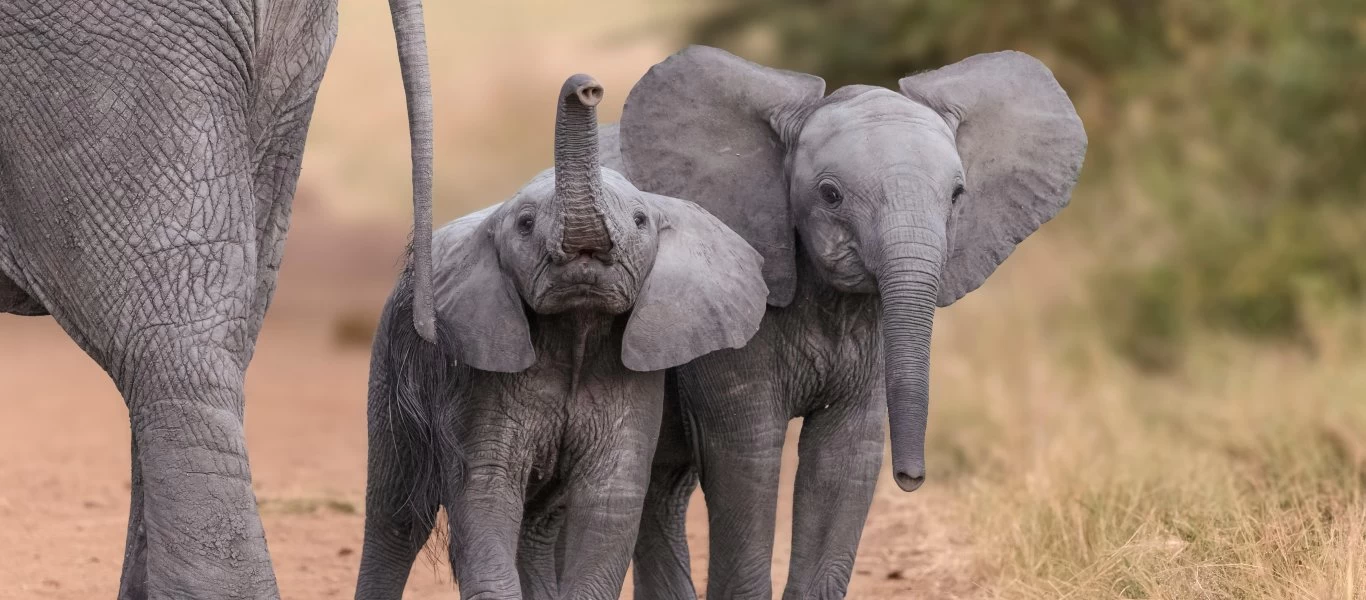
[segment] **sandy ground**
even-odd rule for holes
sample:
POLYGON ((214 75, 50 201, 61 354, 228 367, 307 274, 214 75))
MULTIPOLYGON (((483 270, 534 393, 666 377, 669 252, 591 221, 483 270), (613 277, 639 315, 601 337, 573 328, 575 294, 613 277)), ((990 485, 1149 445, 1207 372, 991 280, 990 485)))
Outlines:
MULTIPOLYGON (((351 597, 360 556, 365 473, 365 393, 369 349, 363 342, 339 343, 335 324, 347 315, 369 315, 379 311, 405 240, 402 230, 341 228, 303 210, 296 217, 278 295, 248 374, 247 432, 256 488, 283 597, 290 599, 351 597)), ((113 598, 117 588, 129 500, 129 438, 125 408, 105 374, 70 342, 51 319, 0 316, 0 598, 113 598)), ((937 489, 902 495, 884 474, 864 537, 850 598, 955 598, 969 596, 974 592, 972 555, 953 519, 954 498, 937 489)), ((456 598, 446 565, 427 562, 417 564, 409 585, 409 598, 456 598)), ((786 571, 791 479, 796 460, 794 436, 789 443, 773 577, 781 583, 786 571)), ((690 514, 695 577, 704 584, 706 568, 706 519, 699 495, 690 514)))

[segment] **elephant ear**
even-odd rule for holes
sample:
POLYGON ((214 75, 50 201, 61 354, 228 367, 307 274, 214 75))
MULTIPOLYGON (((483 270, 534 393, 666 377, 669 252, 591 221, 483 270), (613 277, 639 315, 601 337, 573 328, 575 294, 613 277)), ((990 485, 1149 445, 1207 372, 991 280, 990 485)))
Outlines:
POLYGON ((680 365, 700 356, 724 348, 743 347, 757 331, 766 309, 766 298, 770 295, 762 274, 763 258, 746 241, 715 217, 692 202, 642 192, 647 204, 654 206, 658 225, 658 247, 652 267, 643 283, 625 330, 622 347, 622 364, 635 371, 655 371, 680 365))
POLYGON ((965 190, 947 224, 951 251, 942 271, 938 304, 945 307, 981 285, 1015 247, 1067 204, 1081 167, 1087 146, 1087 135, 1070 99, 1044 64, 1027 54, 1009 51, 974 56, 942 68, 901 79, 899 84, 904 95, 937 111, 956 132, 956 142, 965 172, 965 190))
POLYGON ((620 125, 621 150, 628 178, 642 190, 697 202, 753 245, 764 258, 764 276, 769 289, 768 304, 787 306, 796 290, 795 234, 789 213, 784 138, 795 130, 797 116, 823 96, 825 84, 819 77, 760 66, 713 47, 691 46, 651 68, 628 95, 620 125))
POLYGON ((499 219, 499 204, 457 220, 436 232, 434 240, 434 286, 437 317, 449 326, 455 340, 455 356, 457 361, 481 370, 499 372, 519 372, 529 367, 536 361, 528 324, 521 299, 513 283, 501 270, 493 236, 493 228, 499 219))
POLYGON ((619 123, 614 123, 599 126, 599 155, 601 166, 621 173, 625 174, 623 161, 620 146, 620 140, 619 123))

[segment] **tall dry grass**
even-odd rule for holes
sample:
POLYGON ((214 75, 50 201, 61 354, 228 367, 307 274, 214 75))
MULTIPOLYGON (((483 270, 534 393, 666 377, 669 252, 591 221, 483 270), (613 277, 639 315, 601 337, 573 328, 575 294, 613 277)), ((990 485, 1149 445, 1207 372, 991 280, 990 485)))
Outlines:
POLYGON ((1366 318, 1353 314, 1324 315, 1316 320, 1316 356, 1306 355, 1301 348, 1265 348, 1230 339, 1201 339, 1182 373, 1156 378, 1138 373, 1100 341, 1094 316, 1074 284, 1073 242, 1045 234, 1008 263, 1000 278, 942 315, 936 345, 930 460, 960 501, 983 572, 983 595, 1004 598, 1187 598, 1350 599, 1366 597, 1366 353, 1366 318))

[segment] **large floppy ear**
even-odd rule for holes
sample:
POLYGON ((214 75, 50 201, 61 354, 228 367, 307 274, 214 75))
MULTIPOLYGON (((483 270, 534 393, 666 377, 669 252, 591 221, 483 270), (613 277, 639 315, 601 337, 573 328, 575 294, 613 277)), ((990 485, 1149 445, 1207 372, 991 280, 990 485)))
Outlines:
POLYGON ((692 202, 641 192, 646 203, 653 206, 658 220, 658 246, 653 264, 640 290, 624 334, 622 349, 623 364, 634 371, 652 371, 675 367, 714 350, 743 347, 758 329, 764 314, 769 293, 762 274, 763 258, 746 241, 715 217, 692 202))
POLYGON ((599 158, 602 167, 614 170, 625 175, 625 169, 621 153, 620 145, 619 122, 599 126, 599 158))
POLYGON ((795 292, 795 235, 789 211, 785 154, 804 108, 822 99, 825 83, 819 77, 760 66, 713 47, 691 46, 651 68, 628 95, 620 125, 621 150, 628 178, 643 191, 696 201, 747 240, 764 258, 764 274, 769 290, 769 304, 787 306, 795 292))
POLYGON ((513 283, 500 268, 493 232, 499 216, 498 205, 462 218, 437 231, 434 240, 434 286, 437 317, 447 324, 454 335, 456 360, 477 369, 498 372, 518 372, 530 367, 535 360, 528 324, 521 299, 513 283))
POLYGON ((1087 135, 1070 99, 1046 66, 1027 54, 1009 51, 972 56, 955 64, 899 80, 903 94, 937 111, 956 132, 956 143, 965 172, 965 192, 956 205, 947 227, 951 251, 942 271, 938 304, 945 307, 979 286, 1019 243, 1067 205, 1087 148, 1087 135))

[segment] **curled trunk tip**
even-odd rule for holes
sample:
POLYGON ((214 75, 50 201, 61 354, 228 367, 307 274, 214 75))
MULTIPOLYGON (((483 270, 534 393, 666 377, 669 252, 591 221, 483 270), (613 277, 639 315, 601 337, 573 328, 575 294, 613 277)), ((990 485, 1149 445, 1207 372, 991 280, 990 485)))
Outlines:
POLYGON ((584 74, 576 74, 565 81, 560 94, 562 101, 567 101, 572 98, 585 107, 594 107, 598 105, 604 96, 603 86, 592 76, 584 74))

